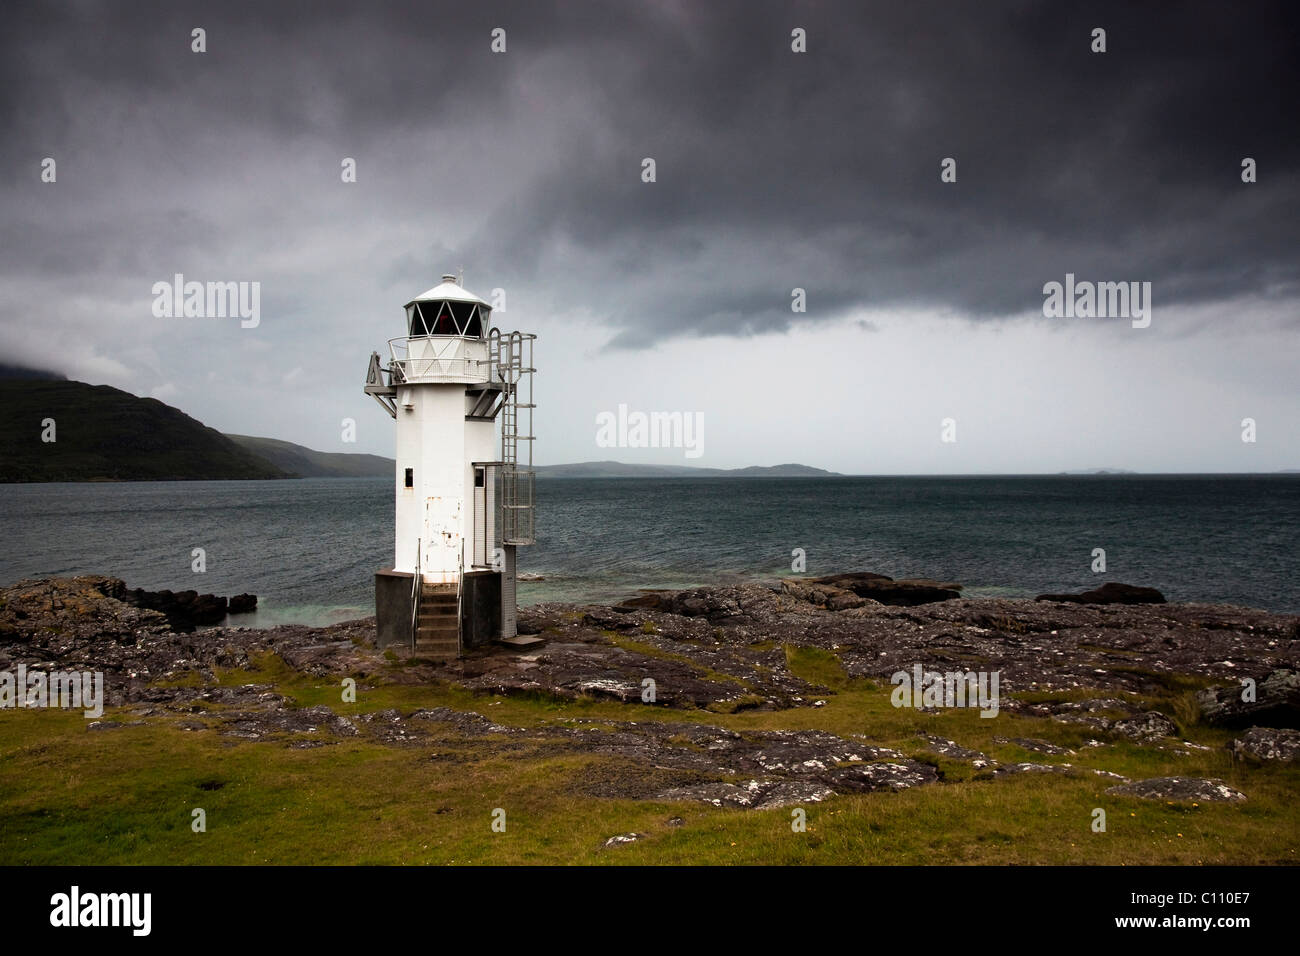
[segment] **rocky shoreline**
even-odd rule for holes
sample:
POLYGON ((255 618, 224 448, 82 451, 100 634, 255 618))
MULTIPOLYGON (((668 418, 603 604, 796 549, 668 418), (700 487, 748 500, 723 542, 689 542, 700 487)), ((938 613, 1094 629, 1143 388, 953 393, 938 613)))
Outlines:
POLYGON ((820 800, 836 793, 906 789, 942 780, 942 761, 957 761, 991 780, 1030 772, 1096 777, 1119 793, 1162 799, 1241 801, 1249 796, 1217 780, 1171 777, 1135 781, 1103 769, 1076 767, 1077 751, 1017 731, 1019 717, 1045 718, 1080 729, 1088 749, 1128 744, 1190 755, 1206 748, 1186 739, 1186 720, 1141 701, 1197 687, 1195 723, 1236 732, 1228 746, 1235 759, 1258 763, 1292 762, 1300 751, 1300 618, 1233 606, 1155 603, 1148 594, 1128 594, 1139 603, 1090 602, 1088 594, 1038 599, 962 599, 959 585, 858 574, 647 594, 617 606, 549 603, 520 609, 520 630, 545 639, 531 649, 484 648, 445 664, 375 649, 373 618, 322 628, 291 626, 261 629, 225 626, 184 632, 161 611, 137 605, 119 579, 92 576, 20 582, 0 590, 0 671, 73 669, 103 671, 110 718, 88 725, 97 732, 160 718, 241 740, 268 740, 312 748, 358 736, 397 746, 421 745, 451 735, 504 749, 546 746, 626 758, 628 772, 587 785, 593 794, 757 808, 820 800), (887 694, 891 675, 917 666, 942 672, 1000 672, 1001 698, 997 741, 1035 759, 1002 761, 925 729, 926 709, 917 712, 917 747, 881 746, 868 725, 851 738, 814 730, 734 731, 710 722, 711 715, 819 708, 834 691, 795 674, 790 653, 819 654, 838 663, 847 679, 873 680, 887 694), (293 674, 372 686, 450 684, 483 695, 543 695, 560 701, 594 699, 668 709, 667 718, 525 728, 503 726, 476 712, 438 708, 343 715, 326 706, 297 708, 269 682, 230 686, 218 674, 249 668, 264 655, 276 655, 293 674), (1244 679, 1255 681, 1255 700, 1241 700, 1244 679))

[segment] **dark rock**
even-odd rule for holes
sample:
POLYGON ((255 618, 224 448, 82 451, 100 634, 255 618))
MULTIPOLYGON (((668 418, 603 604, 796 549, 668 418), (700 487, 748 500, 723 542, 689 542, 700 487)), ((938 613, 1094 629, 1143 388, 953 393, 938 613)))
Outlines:
POLYGON ((1292 669, 1276 669, 1256 685, 1253 701, 1242 700, 1245 689, 1241 685, 1223 688, 1211 688, 1198 692, 1197 700, 1202 720, 1210 725, 1232 728, 1244 728, 1252 726, 1283 728, 1300 728, 1300 673, 1292 669))
POLYGON ((1053 744, 1048 741, 1036 738, 1015 738, 995 737, 993 742, 1003 744, 1011 744, 1030 751, 1050 755, 1071 755, 1075 751, 1053 744))
POLYGON ((593 608, 584 613, 581 620, 584 625, 588 627, 619 631, 634 630, 636 625, 634 621, 630 621, 626 615, 616 613, 610 608, 593 608))
POLYGON ((1300 757, 1300 730, 1254 727, 1231 742, 1230 748, 1235 756, 1252 758, 1263 761, 1292 762, 1300 757))
POLYGON ((1048 714, 1055 716, 1077 713, 1095 714, 1108 711, 1131 715, 1134 711, 1134 706, 1125 700, 1117 698, 1091 698, 1083 700, 1050 702, 1035 706, 1030 712, 1048 714))
POLYGON ((704 802, 720 807, 767 809, 782 807, 808 802, 819 802, 834 795, 834 790, 813 782, 795 782, 751 780, 742 785, 723 782, 718 782, 673 788, 656 795, 656 800, 688 800, 704 802))
POLYGON ((677 640, 660 635, 644 612, 618 615, 594 607, 578 621, 548 618, 549 628, 560 632, 542 647, 530 648, 527 653, 470 657, 441 666, 433 673, 479 692, 533 694, 541 692, 572 699, 584 697, 606 698, 629 703, 641 703, 653 680, 655 705, 732 711, 752 707, 776 708, 793 706, 797 698, 811 696, 815 688, 790 674, 782 647, 758 650, 717 643, 705 618, 669 618, 687 624, 702 640, 684 655, 677 640), (622 646, 606 632, 631 635, 630 649, 622 646))
POLYGON ((824 584, 852 590, 856 587, 892 583, 894 579, 886 575, 870 572, 848 572, 839 574, 820 577, 811 579, 812 583, 824 584))
POLYGON ((1035 601, 1054 601, 1093 604, 1124 604, 1129 605, 1154 603, 1161 604, 1166 602, 1162 593, 1154 588, 1130 585, 1116 582, 1111 582, 1094 589, 1075 594, 1044 594, 1036 597, 1035 601))
POLYGON ((837 611, 860 607, 864 606, 871 602, 849 591, 845 591, 840 593, 828 596, 824 603, 826 610, 837 611))
POLYGON ((877 603, 860 597, 850 590, 800 579, 782 579, 781 584, 781 593, 825 610, 840 611, 877 603))
POLYGON ((308 733, 324 730, 338 736, 354 736, 359 733, 354 723, 347 718, 336 715, 329 707, 319 705, 311 708, 271 708, 262 710, 230 713, 220 712, 216 714, 220 719, 219 734, 249 739, 261 739, 267 736, 283 734, 308 733))
POLYGON ((664 608, 672 613, 686 617, 703 617, 712 622, 719 622, 739 615, 740 607, 734 598, 725 589, 700 588, 676 593, 665 599, 668 603, 664 608))
POLYGON ((50 648, 58 658, 76 648, 92 644, 113 645, 90 657, 98 664, 121 653, 117 645, 127 642, 134 643, 140 636, 167 633, 169 623, 162 613, 125 604, 121 599, 127 590, 122 580, 101 576, 81 576, 41 580, 24 579, 0 591, 0 640, 50 648))
POLYGON ((938 770, 931 764, 905 759, 894 762, 855 763, 840 765, 818 775, 817 779, 829 785, 837 792, 899 791, 921 785, 938 782, 938 770))
POLYGON ((165 589, 155 592, 150 592, 138 588, 124 590, 120 599, 126 603, 159 611, 166 616, 173 629, 187 633, 197 627, 218 624, 227 616, 228 601, 226 597, 209 594, 201 594, 193 590, 175 592, 165 589))
POLYGON ((1150 741, 1177 734, 1177 727, 1168 717, 1156 711, 1148 711, 1136 716, 1122 719, 1115 722, 1111 729, 1115 732, 1139 742, 1150 741))
POLYGON ((742 759, 738 765, 767 773, 800 774, 819 774, 837 764, 881 760, 890 760, 906 763, 904 755, 892 749, 870 746, 847 740, 825 732, 805 730, 801 731, 772 731, 766 733, 764 745, 750 756, 742 759))
POLYGON ((248 613, 254 611, 257 606, 257 599, 256 595, 248 594, 240 594, 229 598, 228 613, 233 614, 248 613))
POLYGON ((934 735, 927 734, 923 736, 927 743, 927 750, 932 753, 952 759, 970 763, 973 768, 982 769, 996 765, 996 761, 980 752, 963 747, 953 741, 934 735))
POLYGON ((1174 777, 1162 777, 1136 781, 1108 788, 1105 793, 1116 795, 1131 796, 1144 799, 1187 802, 1238 802, 1246 800, 1246 796, 1217 779, 1174 777))
POLYGON ((886 576, 867 572, 856 572, 812 579, 808 584, 825 586, 851 592, 861 598, 892 606, 914 606, 959 598, 962 585, 949 582, 941 583, 926 579, 912 579, 894 580, 886 576))
POLYGON ((635 597, 625 600, 619 607, 629 609, 639 608, 661 610, 667 610, 672 594, 666 591, 652 591, 642 593, 635 597))

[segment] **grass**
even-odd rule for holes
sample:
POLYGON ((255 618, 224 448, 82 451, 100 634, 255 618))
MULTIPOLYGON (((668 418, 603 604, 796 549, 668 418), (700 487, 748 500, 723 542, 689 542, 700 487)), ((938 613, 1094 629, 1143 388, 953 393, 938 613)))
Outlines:
MULTIPOLYGON (((607 639, 620 648, 652 658, 672 661, 689 667, 702 679, 717 683, 733 685, 749 689, 748 683, 740 677, 723 673, 703 665, 687 655, 675 653, 645 642, 630 638, 613 631, 606 630, 602 632, 607 639)), ((644 625, 641 629, 643 633, 657 633, 650 622, 645 623, 651 625, 649 632, 644 625)), ((726 688, 720 688, 720 692, 726 692, 726 688)))
POLYGON ((793 675, 815 686, 823 687, 833 693, 846 689, 849 685, 849 679, 838 657, 832 652, 814 647, 804 647, 786 644, 784 648, 787 668, 793 675))
MULTIPOLYGON (((828 689, 825 706, 784 711, 745 709, 720 714, 601 700, 561 700, 547 695, 477 696, 453 684, 385 684, 381 675, 358 678, 357 703, 342 703, 341 684, 297 673, 273 654, 217 675, 222 685, 269 684, 300 706, 325 705, 342 715, 441 706, 481 713, 499 723, 530 728, 634 720, 709 723, 735 730, 812 729, 859 736, 925 760, 939 768, 943 782, 907 791, 840 796, 807 806, 808 832, 792 833, 790 810, 750 811, 591 796, 589 784, 627 772, 626 758, 576 752, 551 738, 526 734, 499 741, 464 738, 442 724, 420 745, 388 746, 362 736, 304 750, 289 745, 310 735, 250 742, 179 727, 179 718, 163 717, 113 730, 90 730, 78 712, 7 710, 0 720, 0 863, 251 863, 422 864, 633 863, 637 864, 950 863, 1174 864, 1295 863, 1300 836, 1296 767, 1236 765, 1224 747, 1231 734, 1188 724, 1188 737, 1212 748, 1185 756, 1120 740, 1104 748, 1082 747, 1096 732, 1087 727, 1030 717, 981 718, 971 709, 927 714, 891 706, 888 687, 848 677, 831 652, 788 646, 785 659, 797 676, 828 689), (1249 794, 1245 804, 1173 805, 1106 795, 1112 781, 1086 772, 1094 766, 1135 778, 1171 775, 1219 777, 1249 794), (1071 763, 1080 776, 1022 774, 1001 779, 923 750, 925 733, 939 734, 1005 762, 1071 763), (993 742, 994 736, 1037 737, 1077 751, 1071 756, 1048 756, 993 742), (642 841, 604 850, 607 837, 631 831, 647 834, 642 841), (1108 814, 1105 834, 1090 830, 1097 806, 1108 814), (192 810, 206 812, 207 833, 191 831, 192 810), (492 812, 506 810, 506 832, 492 832, 492 812)), ((1186 686, 1169 681, 1140 702, 1178 714, 1186 686)), ((1099 696, 1084 690, 1022 696, 1042 700, 1099 696)), ((135 719, 109 711, 104 719, 135 719)))

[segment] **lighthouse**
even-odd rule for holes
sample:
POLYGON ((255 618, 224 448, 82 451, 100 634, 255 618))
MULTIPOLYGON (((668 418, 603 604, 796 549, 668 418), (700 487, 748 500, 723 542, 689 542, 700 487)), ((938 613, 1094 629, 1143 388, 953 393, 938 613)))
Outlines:
POLYGON ((372 352, 364 388, 395 420, 395 524, 393 565, 375 573, 378 646, 408 645, 416 656, 445 660, 458 656, 465 648, 516 637, 516 549, 534 542, 533 401, 533 334, 502 331, 492 325, 492 305, 463 288, 457 276, 448 274, 439 283, 404 306, 406 334, 388 340, 388 362, 372 352))

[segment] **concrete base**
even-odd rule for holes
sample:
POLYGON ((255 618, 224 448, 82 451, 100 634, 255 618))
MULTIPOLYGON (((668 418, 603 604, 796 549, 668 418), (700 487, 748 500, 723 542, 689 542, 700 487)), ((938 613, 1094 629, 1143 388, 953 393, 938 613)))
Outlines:
POLYGON ((477 647, 489 644, 501 637, 502 600, 501 573, 494 571, 465 571, 463 579, 462 620, 462 646, 467 647, 477 647))
MULTIPOLYGON (((461 632, 462 648, 487 646, 501 637, 502 607, 502 576, 498 571, 465 571, 463 579, 461 632)), ((410 573, 384 569, 375 574, 375 598, 378 647, 382 649, 394 644, 407 646, 411 644, 412 585, 414 576, 410 573)))
POLYGON ((411 640, 412 590, 413 574, 384 569, 375 574, 375 597, 378 647, 382 649, 394 644, 410 646, 411 640))
POLYGON ((518 635, 517 636, 500 638, 497 643, 501 645, 517 649, 526 649, 538 646, 546 643, 545 639, 536 636, 518 635))

